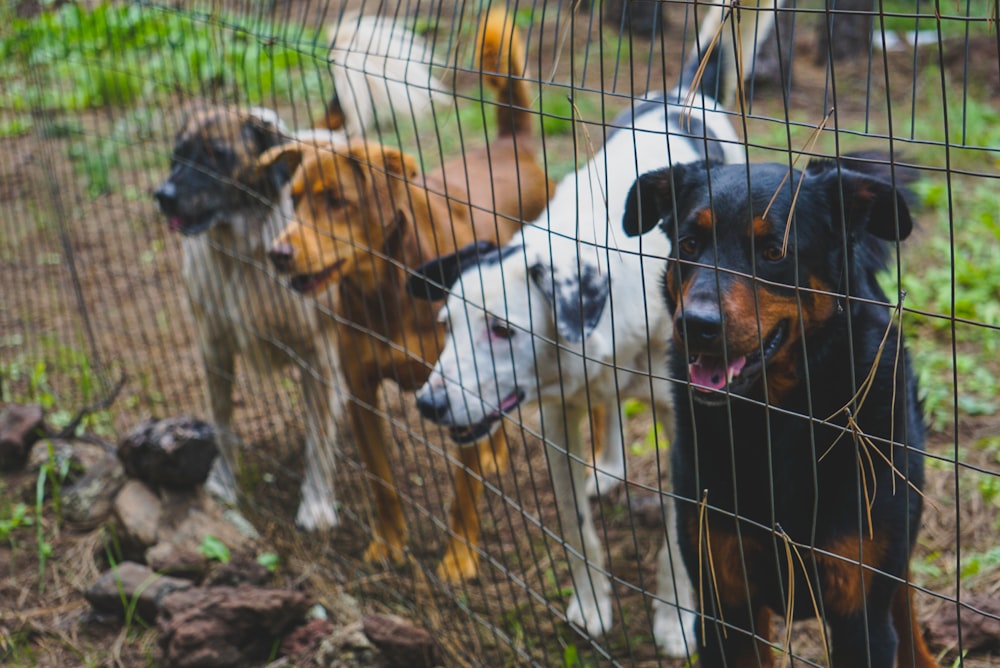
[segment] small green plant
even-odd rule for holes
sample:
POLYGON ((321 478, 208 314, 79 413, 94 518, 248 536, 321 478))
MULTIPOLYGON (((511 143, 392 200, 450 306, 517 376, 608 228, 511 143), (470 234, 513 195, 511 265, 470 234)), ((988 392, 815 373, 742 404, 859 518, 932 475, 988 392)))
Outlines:
POLYGON ((263 552, 256 556, 256 562, 272 573, 276 572, 280 564, 280 557, 276 554, 272 552, 263 552))
POLYGON ((29 513, 27 505, 23 503, 18 503, 9 508, 9 513, 0 518, 0 540, 5 541, 13 548, 15 547, 15 532, 19 529, 32 526, 35 522, 29 513))
POLYGON ((207 535, 199 546, 199 553, 210 560, 218 561, 223 564, 228 564, 231 559, 231 554, 229 549, 221 540, 214 536, 207 535))

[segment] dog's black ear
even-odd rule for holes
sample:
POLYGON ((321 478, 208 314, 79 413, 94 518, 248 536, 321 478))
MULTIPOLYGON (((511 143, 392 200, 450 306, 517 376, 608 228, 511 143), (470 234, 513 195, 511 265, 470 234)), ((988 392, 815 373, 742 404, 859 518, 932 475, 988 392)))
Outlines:
POLYGON ((479 263, 481 256, 496 250, 496 245, 487 241, 480 241, 469 245, 451 254, 439 257, 429 261, 415 270, 407 279, 407 290, 412 296, 430 301, 439 301, 446 297, 450 288, 467 268, 479 263))
POLYGON ((601 319, 609 294, 610 285, 607 273, 601 273, 598 267, 585 263, 572 270, 559 269, 548 263, 539 263, 530 267, 529 274, 531 279, 554 309, 556 329, 560 337, 572 343, 579 343, 590 335, 601 319))
POLYGON ((811 167, 810 171, 824 180, 830 202, 836 207, 843 206, 836 219, 843 219, 853 237, 863 230, 879 238, 889 241, 905 240, 913 230, 913 221, 903 189, 872 175, 829 162, 817 170, 811 167))
MULTIPOLYGON (((241 126, 242 139, 246 142, 251 154, 258 157, 270 149, 283 144, 289 140, 274 123, 255 115, 249 115, 244 120, 241 126)), ((275 189, 279 190, 291 180, 292 170, 287 161, 282 160, 272 163, 266 170, 268 180, 275 189)))
POLYGON ((670 179, 669 169, 663 169, 640 175, 631 188, 626 199, 623 221, 624 230, 628 236, 632 237, 644 234, 656 226, 662 217, 660 204, 662 195, 658 191, 662 184, 666 183, 669 189, 670 179))
POLYGON ((638 236, 646 233, 662 221, 671 220, 686 199, 688 193, 706 178, 706 171, 711 165, 720 163, 709 161, 682 164, 649 172, 640 176, 633 185, 627 197, 623 225, 625 232, 630 236, 638 236))

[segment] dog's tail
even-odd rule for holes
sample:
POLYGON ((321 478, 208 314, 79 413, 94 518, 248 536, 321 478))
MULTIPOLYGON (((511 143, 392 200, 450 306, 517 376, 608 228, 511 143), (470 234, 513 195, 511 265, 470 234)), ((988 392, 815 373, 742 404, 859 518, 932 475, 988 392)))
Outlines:
POLYGON ((695 86, 703 96, 714 98, 725 106, 732 107, 742 91, 742 84, 751 74, 755 57, 761 45, 772 34, 778 9, 784 4, 784 0, 743 0, 737 4, 731 0, 718 0, 719 4, 713 5, 702 18, 697 41, 682 71, 679 90, 686 91, 695 86))
POLYGON ((524 77, 526 71, 523 39, 511 16, 503 9, 490 10, 480 24, 476 40, 476 62, 482 73, 484 81, 495 91, 501 103, 497 110, 498 134, 502 136, 531 134, 538 116, 530 110, 531 94, 528 83, 524 77))
POLYGON ((361 137, 378 127, 399 126, 403 122, 412 123, 430 110, 432 104, 451 104, 451 98, 431 71, 432 51, 428 44, 392 17, 361 15, 345 15, 329 32, 329 64, 334 83, 334 93, 318 125, 330 130, 344 130, 349 137, 361 137))

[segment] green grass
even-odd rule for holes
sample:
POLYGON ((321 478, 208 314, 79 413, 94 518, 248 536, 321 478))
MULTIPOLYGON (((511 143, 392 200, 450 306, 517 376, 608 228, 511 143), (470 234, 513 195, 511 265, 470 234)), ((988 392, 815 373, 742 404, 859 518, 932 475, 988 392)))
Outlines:
POLYGON ((89 10, 80 3, 69 3, 31 19, 14 19, 0 40, 0 79, 6 83, 0 90, 0 107, 14 113, 0 128, 7 135, 23 132, 32 126, 32 111, 71 112, 110 106, 127 108, 139 102, 154 104, 178 92, 203 95, 208 91, 239 91, 239 100, 254 104, 306 94, 320 99, 330 91, 323 91, 322 81, 328 77, 324 39, 315 30, 290 24, 281 26, 253 17, 242 17, 213 10, 176 12, 137 3, 101 4, 89 10))
POLYGON ((884 30, 902 33, 914 30, 939 30, 943 39, 965 38, 967 32, 971 35, 983 35, 990 34, 990 20, 996 21, 995 4, 989 0, 941 0, 939 4, 931 0, 881 0, 884 30), (941 10, 936 14, 937 7, 941 10))

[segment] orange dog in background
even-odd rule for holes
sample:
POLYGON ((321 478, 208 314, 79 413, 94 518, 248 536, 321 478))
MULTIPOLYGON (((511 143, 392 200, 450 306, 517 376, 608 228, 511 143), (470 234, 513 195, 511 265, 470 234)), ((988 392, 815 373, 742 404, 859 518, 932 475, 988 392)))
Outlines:
MULTIPOLYGON (((367 561, 401 560, 408 533, 388 457, 391 446, 382 423, 379 388, 383 380, 392 379, 405 391, 414 391, 424 383, 445 339, 438 317, 439 306, 409 297, 405 284, 410 269, 479 240, 503 245, 527 221, 543 213, 553 189, 537 159, 529 86, 521 77, 524 67, 522 37, 503 10, 487 15, 477 35, 477 62, 484 80, 501 100, 497 112, 497 134, 485 148, 471 150, 432 173, 421 175, 415 160, 397 149, 372 142, 351 141, 320 145, 292 143, 270 149, 258 160, 262 170, 284 161, 294 172, 291 183, 296 216, 271 246, 270 258, 278 270, 290 276, 293 289, 312 294, 333 285, 339 292, 337 311, 339 350, 349 403, 348 411, 363 462, 372 476, 377 515, 373 538, 364 555, 367 561)), ((454 581, 478 574, 479 517, 477 508, 484 473, 506 468, 509 450, 503 430, 499 430, 460 451, 459 463, 453 466, 455 497, 450 514, 450 540, 438 572, 441 577, 454 581)))

